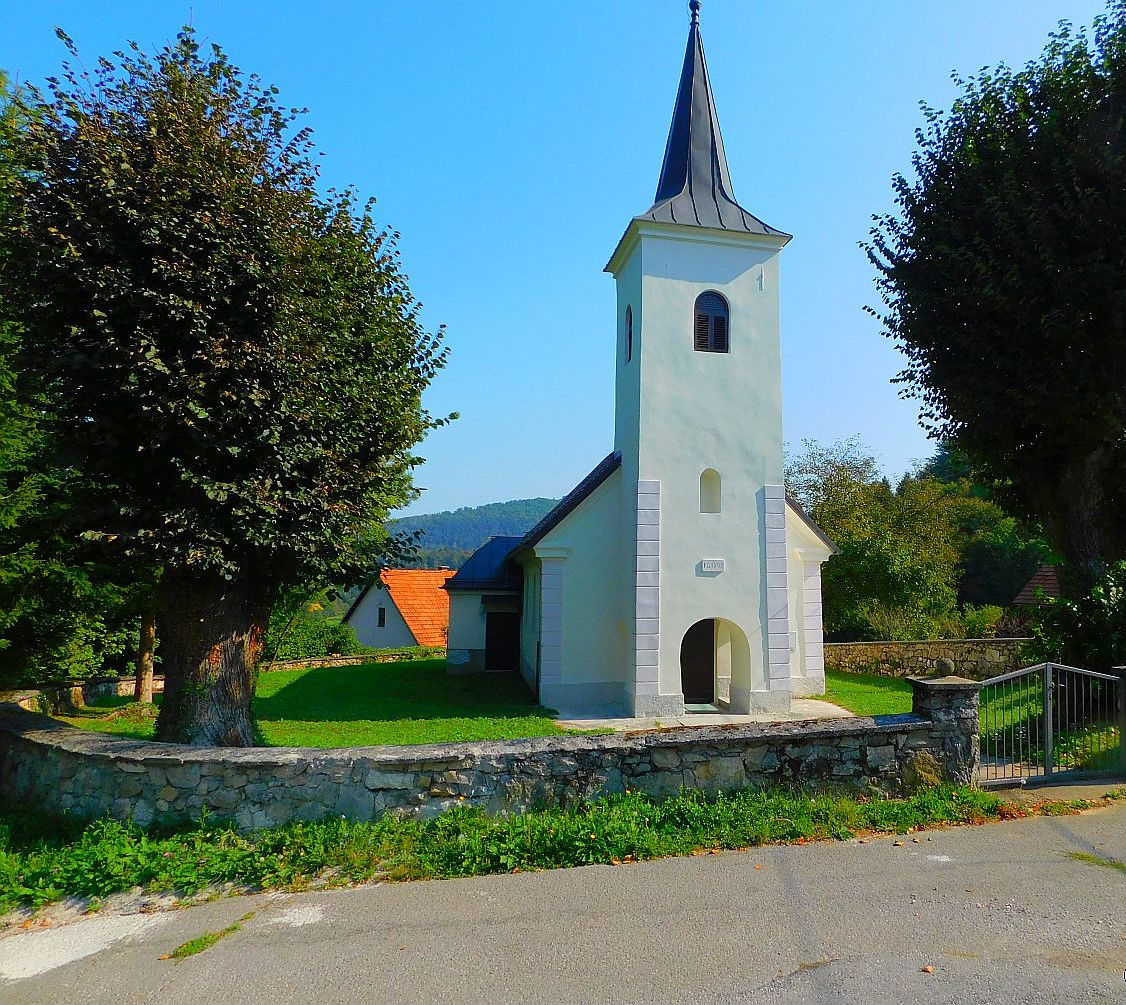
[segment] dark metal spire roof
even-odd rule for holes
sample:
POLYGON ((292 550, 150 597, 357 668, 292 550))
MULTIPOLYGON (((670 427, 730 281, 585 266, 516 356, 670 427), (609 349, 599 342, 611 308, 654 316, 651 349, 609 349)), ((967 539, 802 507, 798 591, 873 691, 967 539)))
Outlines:
POLYGON ((692 0, 690 33, 662 170, 653 207, 637 219, 784 237, 790 236, 766 224, 741 207, 735 199, 705 57, 699 25, 700 2, 692 0))

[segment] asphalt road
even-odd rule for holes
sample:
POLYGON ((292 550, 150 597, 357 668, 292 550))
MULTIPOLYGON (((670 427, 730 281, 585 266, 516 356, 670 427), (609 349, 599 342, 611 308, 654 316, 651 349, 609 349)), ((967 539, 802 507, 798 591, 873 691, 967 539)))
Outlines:
POLYGON ((158 915, 106 916, 0 939, 0 1003, 238 1003, 337 1002, 771 1003, 1126 1002, 1126 873, 1069 858, 1073 851, 1126 861, 1126 805, 1078 816, 1036 819, 926 833, 897 847, 893 839, 774 848, 647 863, 296 895, 240 897, 158 915), (253 909, 254 917, 210 950, 179 963, 157 959, 191 937, 222 928, 253 909))

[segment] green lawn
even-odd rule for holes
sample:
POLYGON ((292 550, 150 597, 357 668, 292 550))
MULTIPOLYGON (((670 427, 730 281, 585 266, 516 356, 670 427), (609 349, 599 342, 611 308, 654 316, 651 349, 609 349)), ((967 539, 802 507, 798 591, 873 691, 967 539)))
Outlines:
POLYGON ((909 713, 912 707, 912 691, 909 682, 905 679, 863 674, 857 674, 828 670, 826 674, 827 689, 825 699, 858 715, 864 716, 909 713))
MULTIPOLYGON (((254 708, 262 745, 271 746, 335 747, 496 740, 565 734, 550 711, 536 704, 519 674, 448 675, 445 660, 416 660, 410 661, 265 673, 260 676, 254 708)), ((140 739, 152 738, 155 712, 124 698, 107 699, 81 714, 62 718, 77 727, 140 739)))
MULTIPOLYGON (((1018 751, 1032 763, 1043 759, 1043 685, 1039 678, 1032 678, 995 691, 982 701, 980 715, 982 751, 1018 751)), ((831 671, 826 671, 827 689, 825 699, 859 715, 867 716, 911 712, 912 688, 906 679, 831 671)), ((1120 739, 1115 723, 1099 721, 1065 728, 1057 718, 1054 765, 1057 770, 1080 769, 1092 771, 1113 769, 1117 763, 1120 739)))

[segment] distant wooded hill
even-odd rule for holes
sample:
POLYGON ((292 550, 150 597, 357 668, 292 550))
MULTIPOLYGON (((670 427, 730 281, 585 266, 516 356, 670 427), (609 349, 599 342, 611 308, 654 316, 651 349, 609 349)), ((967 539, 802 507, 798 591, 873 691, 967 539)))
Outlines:
POLYGON ((413 564, 423 568, 459 567, 469 555, 492 536, 522 536, 555 506, 558 500, 543 498, 535 498, 495 503, 424 515, 403 518, 393 522, 392 527, 396 533, 421 531, 423 535, 418 560, 413 564))

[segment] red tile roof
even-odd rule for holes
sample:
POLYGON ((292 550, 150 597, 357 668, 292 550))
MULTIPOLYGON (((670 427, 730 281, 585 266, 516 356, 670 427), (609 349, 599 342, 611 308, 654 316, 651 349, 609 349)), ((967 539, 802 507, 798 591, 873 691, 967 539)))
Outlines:
POLYGON ((1032 606, 1041 605, 1044 601, 1037 595, 1040 590, 1048 599, 1058 599, 1061 594, 1057 567, 1051 565, 1042 565, 1013 600, 1013 605, 1025 605, 1032 606))
POLYGON ((443 588, 446 581, 455 574, 453 569, 386 569, 381 574, 381 579, 393 601, 420 646, 446 648, 449 623, 449 595, 443 588))

